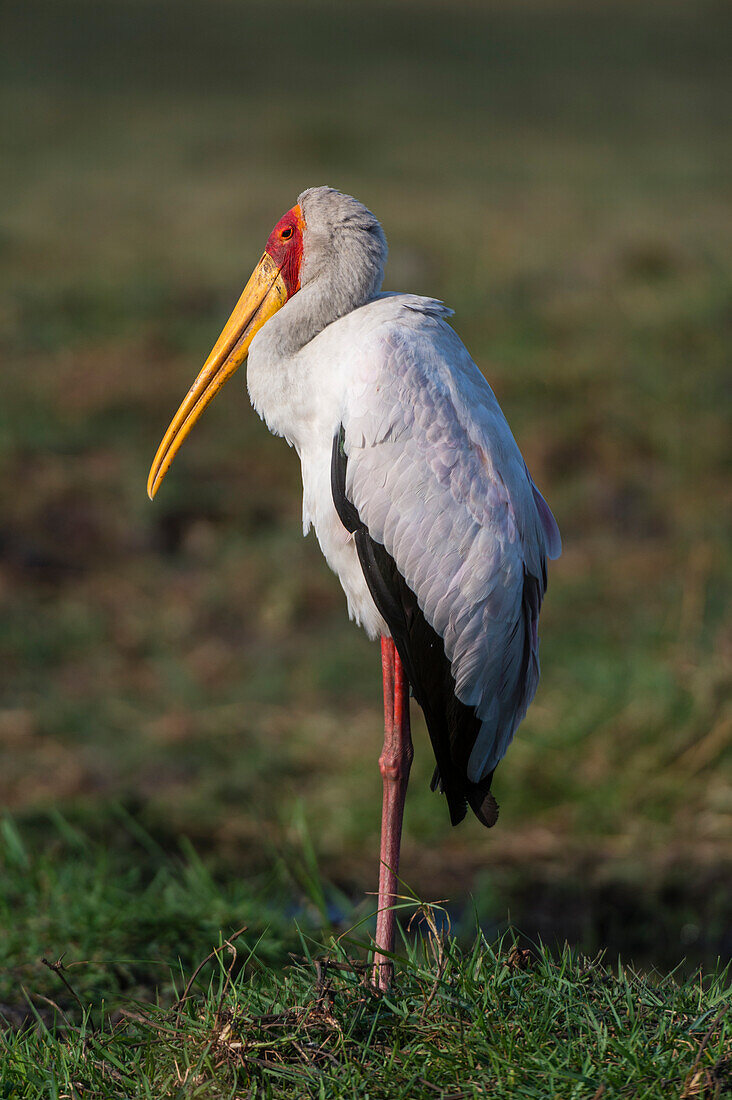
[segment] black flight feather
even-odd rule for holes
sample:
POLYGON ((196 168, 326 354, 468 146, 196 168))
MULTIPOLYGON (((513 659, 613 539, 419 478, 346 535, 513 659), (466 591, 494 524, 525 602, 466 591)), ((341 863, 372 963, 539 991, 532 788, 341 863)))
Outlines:
POLYGON ((331 488, 337 514, 348 531, 353 533, 358 556, 368 587, 376 606, 389 628, 416 700, 423 710, 437 765, 431 786, 446 794, 452 824, 456 825, 465 817, 467 803, 483 824, 489 827, 497 820, 498 807, 490 791, 493 771, 476 785, 467 779, 468 760, 481 725, 474 708, 464 705, 455 695, 455 683, 442 639, 426 620, 412 591, 399 571, 394 560, 382 544, 373 539, 346 493, 347 457, 344 448, 344 431, 342 425, 333 440, 331 468, 331 488))

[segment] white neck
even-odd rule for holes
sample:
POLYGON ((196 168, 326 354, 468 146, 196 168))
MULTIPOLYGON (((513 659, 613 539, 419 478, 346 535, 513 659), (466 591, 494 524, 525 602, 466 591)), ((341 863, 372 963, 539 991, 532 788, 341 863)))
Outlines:
POLYGON ((316 336, 341 315, 342 311, 336 307, 325 281, 321 279, 313 282, 296 293, 275 316, 270 319, 254 339, 250 348, 247 367, 247 386, 253 407, 274 434, 281 435, 301 453, 311 432, 317 425, 322 384, 317 375, 332 365, 326 362, 320 364, 316 356, 306 355, 307 349, 316 336))
POLYGON ((323 408, 325 375, 338 369, 338 354, 308 354, 308 349, 317 336, 335 322, 375 297, 381 286, 387 249, 382 230, 375 218, 359 202, 323 187, 302 193, 299 199, 304 213, 303 252, 301 268, 302 286, 263 327, 251 344, 247 372, 247 384, 253 406, 274 433, 282 435, 301 452, 306 436, 327 413, 323 408))
POLYGON ((325 375, 339 366, 328 355, 322 360, 317 354, 307 354, 314 339, 336 320, 362 305, 376 295, 354 294, 347 299, 341 287, 334 286, 326 271, 321 276, 302 288, 262 327, 250 346, 247 368, 247 385, 252 405, 273 433, 284 436, 300 454, 310 430, 315 428, 325 411, 321 408, 325 375))

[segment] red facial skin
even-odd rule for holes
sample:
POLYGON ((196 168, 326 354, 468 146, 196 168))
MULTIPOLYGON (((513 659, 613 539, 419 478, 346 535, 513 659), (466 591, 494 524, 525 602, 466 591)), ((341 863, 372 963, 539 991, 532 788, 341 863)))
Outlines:
POLYGON ((300 207, 296 205, 281 218, 270 235, 265 250, 278 266, 290 298, 300 287, 300 272, 303 250, 303 230, 305 226, 300 207))

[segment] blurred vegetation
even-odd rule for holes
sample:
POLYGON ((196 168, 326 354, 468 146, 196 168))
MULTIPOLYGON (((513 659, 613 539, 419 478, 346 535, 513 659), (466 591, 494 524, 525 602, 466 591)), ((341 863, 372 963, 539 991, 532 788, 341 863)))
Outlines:
POLYGON ((162 432, 223 324, 276 219, 306 186, 327 183, 359 196, 381 217, 392 248, 385 287, 434 294, 455 307, 455 326, 495 389, 535 477, 558 516, 566 550, 552 570, 542 626, 543 685, 495 781, 501 821, 489 834, 472 821, 452 832, 442 800, 429 793, 430 755, 420 718, 407 812, 403 874, 419 894, 463 900, 470 889, 486 923, 511 915, 530 930, 665 959, 729 949, 730 743, 729 347, 732 328, 730 7, 723 3, 522 2, 370 4, 34 0, 4 8, 0 46, 0 343, 4 365, 0 419, 0 797, 39 848, 53 843, 52 806, 114 849, 121 804, 166 848, 189 835, 215 875, 261 872, 290 843, 304 814, 326 875, 355 897, 374 886, 379 816, 380 681, 377 651, 345 618, 345 603, 312 538, 302 542, 297 458, 249 410, 242 377, 209 409, 152 506, 145 497, 145 475, 162 432))

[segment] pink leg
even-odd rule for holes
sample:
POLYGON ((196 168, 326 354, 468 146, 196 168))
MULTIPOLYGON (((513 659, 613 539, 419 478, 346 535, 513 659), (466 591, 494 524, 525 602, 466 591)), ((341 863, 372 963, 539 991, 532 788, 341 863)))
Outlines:
POLYGON ((385 732, 383 748, 379 763, 383 781, 383 795, 377 925, 373 980, 382 991, 388 988, 393 974, 393 963, 381 953, 393 953, 395 940, 395 914, 393 908, 396 902, 402 822, 407 787, 413 755, 409 713, 409 685, 392 639, 382 637, 381 642, 384 697, 385 732))

